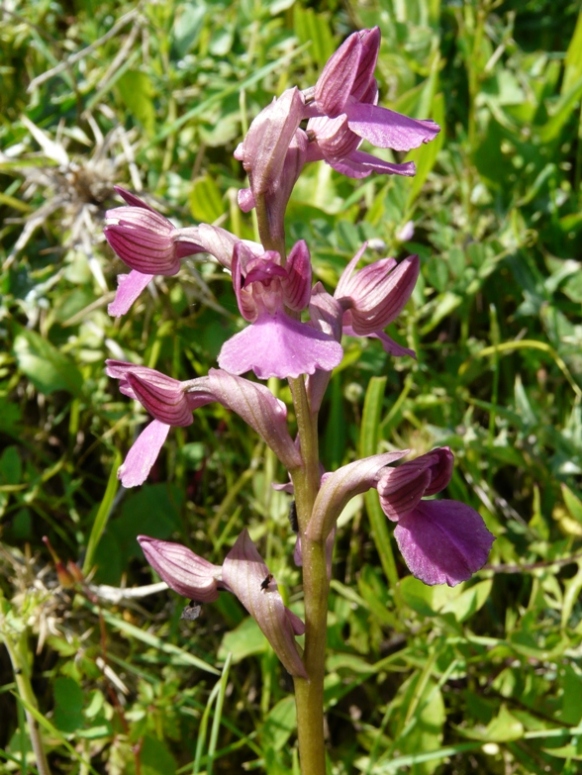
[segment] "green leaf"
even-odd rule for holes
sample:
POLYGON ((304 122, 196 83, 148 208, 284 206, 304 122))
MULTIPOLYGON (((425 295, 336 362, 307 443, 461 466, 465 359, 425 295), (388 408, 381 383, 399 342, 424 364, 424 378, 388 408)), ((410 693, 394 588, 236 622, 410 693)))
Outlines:
POLYGON ((264 653, 267 649, 268 643, 264 635, 253 618, 247 617, 237 628, 225 634, 219 650, 218 657, 220 660, 224 660, 229 652, 232 654, 233 663, 237 663, 249 656, 264 653))
POLYGON ((58 390, 65 390, 77 397, 81 394, 83 383, 83 376, 77 367, 48 341, 35 332, 15 325, 17 333, 14 340, 13 351, 19 367, 39 392, 48 395, 58 390))
POLYGON ((0 482, 4 484, 13 485, 20 483, 22 475, 22 466, 21 459, 16 446, 10 446, 5 449, 0 457, 0 482))
POLYGON ((571 116, 582 94, 582 76, 571 86, 569 91, 562 96, 553 110, 553 115, 540 130, 540 138, 543 143, 548 143, 556 139, 564 126, 571 116))
POLYGON ((69 677, 56 677, 54 684, 54 695, 55 705, 53 718, 56 727, 63 732, 73 732, 83 725, 84 719, 82 711, 83 705, 83 691, 77 682, 69 677))
POLYGON ((294 697, 290 696, 279 701, 270 711, 261 732, 261 739, 263 747, 267 750, 274 750, 278 751, 283 748, 296 728, 296 706, 294 697))
POLYGON ((561 486, 564 502, 569 513, 572 518, 582 525, 582 500, 569 488, 564 483, 561 486))
POLYGON ((176 763, 173 757, 161 741, 154 737, 146 735, 143 739, 140 751, 140 758, 142 775, 174 775, 176 772, 176 763))
POLYGON ((502 704, 498 714, 488 725, 481 739, 493 742, 506 742, 521 739, 524 733, 523 725, 507 708, 505 704, 502 704))
MULTIPOLYGON (((359 448, 361 458, 377 453, 377 449, 381 414, 382 410, 386 381, 386 377, 371 377, 365 399, 360 431, 359 448)), ((391 587, 395 587, 398 582, 398 578, 392 545, 390 532, 387 525, 387 519, 380 506, 376 491, 368 491, 365 496, 366 506, 371 525, 373 538, 385 573, 391 587)))
POLYGON ((177 59, 181 59, 196 45, 203 27, 206 14, 208 9, 204 3, 198 1, 195 3, 183 4, 178 12, 174 23, 172 47, 175 55, 177 59))
POLYGON ((434 97, 432 105, 432 117, 435 122, 441 126, 441 130, 434 140, 415 149, 408 154, 405 161, 415 161, 417 171, 412 181, 407 203, 407 210, 411 210, 414 202, 421 192, 428 176, 434 167, 439 154, 444 144, 445 134, 445 118, 444 95, 441 92, 434 97))
POLYGON ((468 619, 475 613, 483 607, 491 592, 492 584, 492 580, 486 580, 476 584, 463 592, 454 600, 444 606, 440 612, 443 613, 452 612, 458 622, 462 622, 468 619))
POLYGON ((144 128, 149 136, 153 136, 155 129, 155 111, 153 101, 153 88, 150 78, 146 73, 135 70, 128 70, 117 82, 117 88, 121 98, 132 115, 144 128))
POLYGON ((220 191, 214 179, 208 175, 196 179, 193 183, 188 200, 192 216, 199 221, 206 223, 212 223, 222 216, 225 210, 220 191))
POLYGON ((121 455, 117 449, 115 453, 107 487, 94 521, 89 538, 82 572, 86 575, 91 570, 95 551, 106 527, 110 515, 113 502, 119 486, 117 474, 118 469, 121 462, 121 455))
POLYGON ((328 14, 315 12, 312 8, 303 8, 297 2, 294 7, 293 21, 295 34, 302 44, 312 44, 308 54, 319 66, 323 66, 335 50, 336 46, 332 35, 330 22, 328 14))
POLYGON ((578 15, 576 26, 565 57, 565 68, 563 81, 561 90, 563 94, 569 91, 577 80, 582 77, 582 11, 578 15))

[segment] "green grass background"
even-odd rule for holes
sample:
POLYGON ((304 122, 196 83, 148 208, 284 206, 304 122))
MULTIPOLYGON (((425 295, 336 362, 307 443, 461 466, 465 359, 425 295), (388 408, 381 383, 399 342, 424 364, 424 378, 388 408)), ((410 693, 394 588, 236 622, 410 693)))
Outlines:
MULTIPOLYGON (((407 447, 420 454, 439 444, 452 446, 457 464, 447 495, 477 507, 497 539, 487 568, 455 590, 425 587, 412 578, 395 552, 397 584, 391 586, 391 540, 374 498, 354 500, 340 522, 330 602, 326 694, 329 773, 570 774, 582 771, 582 414, 582 277, 579 260, 582 243, 582 19, 578 3, 564 0, 369 0, 365 2, 144 2, 16 0, 0 9, 0 639, 10 642, 32 687, 52 773, 163 775, 178 773, 298 773, 291 682, 240 605, 224 596, 193 624, 179 620, 184 601, 169 591, 117 603, 97 598, 90 585, 137 586, 155 581, 134 538, 140 533, 181 541, 219 563, 243 525, 249 528, 294 610, 301 612, 300 576, 291 561, 293 538, 287 521, 288 497, 270 487, 286 475, 239 419, 212 405, 196 412, 193 427, 173 430, 147 485, 123 492, 114 472, 146 418, 103 374, 105 357, 134 359, 183 379, 204 375, 239 324, 230 279, 210 263, 187 262, 178 278, 160 278, 125 317, 113 321, 105 311, 122 266, 102 238, 104 211, 117 204, 113 184, 147 192, 148 201, 183 225, 202 221, 220 224, 246 239, 254 236, 252 218, 239 213, 235 197, 245 178, 232 153, 255 114, 286 87, 313 85, 326 59, 351 30, 378 24, 383 35, 378 71, 381 104, 442 125, 438 140, 410 154, 419 167, 416 178, 344 179, 323 165, 309 166, 294 191, 288 212, 287 241, 308 240, 317 277, 330 289, 364 239, 374 240, 378 256, 420 254, 422 279, 390 335, 416 349, 418 360, 389 358, 375 342, 351 339, 331 383, 321 417, 322 457, 328 470, 373 451, 407 447), (71 560, 91 576, 83 584, 59 574, 44 535, 64 565, 71 560), (414 237, 404 245, 397 238, 406 222, 414 221, 414 237)), ((0 646, 0 771, 34 773, 35 767, 10 659, 0 646)))

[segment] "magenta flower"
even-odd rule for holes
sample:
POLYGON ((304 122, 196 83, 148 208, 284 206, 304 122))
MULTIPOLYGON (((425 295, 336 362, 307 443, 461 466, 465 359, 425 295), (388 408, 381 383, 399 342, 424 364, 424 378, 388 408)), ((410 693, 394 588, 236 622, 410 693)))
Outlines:
POLYGON ((232 264, 233 284, 240 312, 251 325, 227 341, 223 346, 218 358, 219 366, 234 374, 241 374, 251 369, 261 379, 272 377, 287 378, 312 373, 317 369, 331 371, 342 360, 343 352, 340 344, 330 336, 292 317, 286 310, 298 313, 307 307, 310 298, 311 268, 309 252, 304 242, 300 240, 292 250, 285 266, 281 266, 279 253, 267 250, 264 255, 257 257, 245 246, 239 243, 235 248, 232 264))
POLYGON ((334 528, 338 518, 349 501, 354 497, 376 487, 380 477, 390 464, 402 458, 407 454, 408 450, 401 451, 378 454, 364 458, 343 466, 333 472, 326 473, 321 479, 321 485, 315 501, 311 517, 306 530, 307 536, 314 541, 324 541, 334 528))
POLYGON ((422 496, 435 494, 445 488, 451 477, 454 456, 448 448, 439 448, 412 461, 405 463, 394 469, 384 469, 377 486, 382 508, 389 519, 396 522, 395 537, 401 552, 412 574, 428 585, 447 583, 450 587, 468 579, 486 563, 494 538, 486 527, 481 516, 474 509, 459 502, 448 500, 421 501, 422 496))
POLYGON ((222 567, 213 564, 195 554, 188 548, 180 544, 160 540, 140 535, 137 539, 148 562, 169 587, 182 596, 204 603, 213 602, 218 599, 219 591, 228 588, 222 578, 222 567))
POLYGON ((344 334, 354 336, 368 336, 380 339, 386 351, 394 355, 410 355, 414 357, 414 351, 400 346, 384 333, 383 329, 398 316, 410 298, 419 274, 419 256, 411 256, 398 263, 392 258, 386 258, 369 265, 356 272, 355 268, 366 247, 365 243, 342 273, 334 294, 343 309, 342 325, 344 334))
POLYGON ((360 138, 367 140, 373 145, 398 151, 407 151, 433 139, 441 128, 431 120, 419 120, 410 118, 377 105, 378 89, 373 75, 380 44, 380 30, 376 27, 352 34, 328 60, 313 90, 304 91, 311 117, 325 117, 333 119, 342 116, 346 117, 347 127, 360 138))
POLYGON ((371 154, 358 150, 364 140, 350 128, 347 115, 343 114, 333 119, 325 117, 313 118, 308 121, 306 132, 309 143, 307 147, 306 161, 310 162, 323 160, 339 173, 354 178, 364 178, 375 172, 381 174, 397 174, 405 176, 414 176, 416 169, 414 162, 398 163, 389 162, 378 158, 371 154))
POLYGON ((273 578, 245 529, 226 557, 222 566, 216 566, 198 556, 182 545, 138 535, 138 540, 149 563, 169 586, 181 595, 200 602, 211 602, 217 599, 220 589, 234 593, 257 623, 286 669, 293 675, 308 678, 294 636, 303 634, 305 630, 303 622, 285 606, 273 578))
MULTIPOLYGON (((205 252, 211 254, 226 268, 230 268, 232 253, 237 238, 225 230, 205 224, 189 228, 179 229, 137 196, 118 186, 114 188, 128 205, 107 211, 104 232, 109 243, 117 254, 132 270, 129 274, 118 276, 118 288, 114 302, 108 306, 108 312, 116 317, 125 313, 155 275, 170 276, 178 274, 182 258, 205 252)), ((260 250, 260 246, 250 242, 254 250, 260 250)))
POLYGON ((284 231, 284 212, 292 190, 304 165, 307 146, 305 134, 299 127, 305 109, 303 97, 296 87, 286 91, 258 114, 253 121, 244 140, 235 151, 235 158, 241 161, 249 177, 250 187, 239 192, 239 205, 245 213, 259 204, 265 209, 270 227, 271 237, 275 240, 282 238, 284 231))
POLYGON ((154 418, 135 441, 117 474, 126 488, 144 483, 167 437, 170 427, 187 426, 193 422, 192 412, 208 403, 216 401, 235 412, 265 440, 286 468, 291 470, 301 465, 301 457, 287 430, 285 405, 276 399, 267 388, 221 370, 211 369, 208 376, 181 382, 152 369, 121 361, 107 360, 106 371, 109 376, 120 380, 120 392, 139 401, 154 418))
POLYGON ((133 302, 155 275, 173 275, 178 272, 181 258, 200 252, 204 249, 194 241, 187 239, 180 239, 180 231, 166 218, 157 212, 138 197, 120 187, 115 188, 128 205, 107 211, 104 232, 109 243, 118 256, 133 270, 129 275, 118 276, 118 289, 115 300, 109 307, 110 314, 118 316, 127 312, 133 302))

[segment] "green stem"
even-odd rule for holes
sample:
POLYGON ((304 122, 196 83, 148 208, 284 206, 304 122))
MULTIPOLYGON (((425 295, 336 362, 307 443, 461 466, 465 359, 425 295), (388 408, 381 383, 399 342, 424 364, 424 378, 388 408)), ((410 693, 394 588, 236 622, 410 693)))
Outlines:
MULTIPOLYGON (((325 542, 310 541, 305 534, 319 487, 320 473, 317 420, 317 412, 311 412, 304 377, 289 379, 296 416, 298 435, 303 463, 301 467, 290 472, 293 482, 302 552, 305 617, 305 647, 303 659, 308 679, 294 677, 299 754, 302 775, 325 775, 325 760, 323 698, 325 667, 329 581, 327 574, 325 551, 325 542)), ((256 202, 257 220, 260 238, 264 248, 278 251, 284 264, 285 258, 284 223, 273 223, 265 197, 258 196, 256 202)), ((299 317, 298 313, 288 312, 294 317, 299 317)))
POLYGON ((50 770, 38 724, 33 715, 29 712, 28 707, 38 708, 38 705, 32 687, 29 674, 29 662, 27 656, 27 634, 26 630, 17 638, 12 638, 10 633, 4 631, 4 643, 10 657, 19 696, 26 702, 25 711, 32 746, 35 757, 39 775, 50 775, 50 770))
POLYGON ((289 379, 296 415, 303 462, 303 467, 293 472, 293 481, 302 551, 305 616, 305 649, 303 659, 309 679, 294 678, 300 763, 302 775, 325 775, 325 757, 323 703, 329 581, 327 574, 325 551, 325 542, 315 542, 308 539, 305 534, 319 486, 320 477, 317 426, 317 414, 311 412, 303 378, 289 379))

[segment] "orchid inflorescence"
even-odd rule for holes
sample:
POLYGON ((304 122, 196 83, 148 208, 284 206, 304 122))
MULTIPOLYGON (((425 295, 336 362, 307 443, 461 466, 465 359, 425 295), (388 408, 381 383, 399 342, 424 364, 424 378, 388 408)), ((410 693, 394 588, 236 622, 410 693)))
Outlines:
POLYGON ((321 473, 317 445, 317 416, 331 373, 343 360, 342 336, 376 338, 391 356, 415 355, 385 334, 385 327, 397 318, 412 294, 419 272, 418 255, 399 261, 389 257, 358 268, 367 245, 363 246, 345 268, 332 295, 320 282, 313 284, 310 251, 304 240, 296 243, 286 256, 283 218, 293 188, 305 164, 322 160, 342 174, 355 178, 379 174, 415 175, 414 163, 390 163, 358 149, 364 139, 381 148, 407 151, 433 139, 440 129, 433 121, 412 119, 378 106, 378 88, 373 76, 380 45, 380 31, 376 28, 352 34, 328 61, 314 87, 289 89, 258 114, 235 154, 248 174, 249 186, 238 193, 242 211, 256 209, 260 242, 242 240, 225 230, 207 223, 180 229, 131 192, 116 188, 127 204, 106 213, 106 239, 132 272, 119 278, 117 294, 109 309, 115 317, 124 314, 155 275, 177 275, 183 258, 201 253, 209 255, 230 272, 238 309, 247 325, 222 345, 217 367, 204 376, 181 382, 152 369, 122 361, 107 361, 107 374, 118 380, 122 393, 140 402, 153 419, 134 443, 118 473, 126 488, 144 483, 171 428, 192 424, 193 412, 214 401, 236 413, 258 433, 288 472, 290 483, 281 487, 294 494, 297 511, 297 543, 294 558, 303 568, 306 624, 284 606, 276 584, 245 529, 219 567, 181 545, 143 536, 138 539, 149 563, 175 592, 200 603, 213 602, 222 590, 236 595, 263 631, 284 666, 298 681, 317 684, 323 657, 310 648, 310 638, 320 646, 337 518, 352 497, 376 488, 384 513, 395 525, 395 539, 411 572, 426 584, 459 584, 485 565, 493 539, 477 511, 457 501, 422 499, 444 490, 452 476, 453 456, 449 448, 441 448, 395 466, 409 451, 383 453, 350 463, 333 472, 321 473), (297 436, 293 440, 287 427, 287 407, 264 385, 242 376, 251 371, 260 381, 273 377, 289 380, 297 422, 297 436), (296 636, 306 633, 305 652, 297 645, 296 636))

